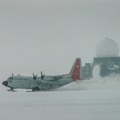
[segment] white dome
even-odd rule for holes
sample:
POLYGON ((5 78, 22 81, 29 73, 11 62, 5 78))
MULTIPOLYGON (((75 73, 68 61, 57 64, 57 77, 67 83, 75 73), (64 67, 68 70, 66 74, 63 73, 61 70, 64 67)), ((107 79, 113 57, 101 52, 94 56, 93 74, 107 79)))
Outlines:
POLYGON ((99 57, 118 57, 119 55, 119 47, 116 42, 108 38, 106 38, 100 42, 97 47, 96 52, 96 56, 99 57))

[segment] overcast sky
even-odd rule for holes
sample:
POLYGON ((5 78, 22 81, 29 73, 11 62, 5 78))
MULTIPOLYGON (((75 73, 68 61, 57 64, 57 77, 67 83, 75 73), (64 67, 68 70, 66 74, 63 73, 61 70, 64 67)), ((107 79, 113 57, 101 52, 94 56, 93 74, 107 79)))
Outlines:
POLYGON ((6 78, 12 73, 20 73, 24 75, 30 75, 34 72, 38 74, 41 70, 47 74, 53 74, 68 73, 76 57, 80 57, 82 59, 82 63, 88 62, 92 62, 92 60, 95 55, 96 45, 102 40, 106 37, 108 37, 116 41, 120 47, 120 2, 116 0, 0 0, 0 77, 1 81, 6 78))

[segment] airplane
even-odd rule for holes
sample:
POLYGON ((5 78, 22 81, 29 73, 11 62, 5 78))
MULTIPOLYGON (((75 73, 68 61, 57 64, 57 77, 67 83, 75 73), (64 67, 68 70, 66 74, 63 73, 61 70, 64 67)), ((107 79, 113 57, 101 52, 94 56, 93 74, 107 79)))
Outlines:
POLYGON ((60 75, 50 76, 43 75, 42 71, 41 74, 41 75, 39 78, 37 75, 33 74, 34 75, 30 77, 26 76, 22 76, 20 75, 14 76, 12 73, 12 77, 11 75, 7 80, 2 82, 3 85, 10 88, 8 91, 14 91, 14 89, 31 89, 33 91, 48 91, 56 89, 69 83, 77 80, 80 80, 80 70, 81 60, 80 58, 76 58, 76 59, 69 73, 69 74, 60 75))

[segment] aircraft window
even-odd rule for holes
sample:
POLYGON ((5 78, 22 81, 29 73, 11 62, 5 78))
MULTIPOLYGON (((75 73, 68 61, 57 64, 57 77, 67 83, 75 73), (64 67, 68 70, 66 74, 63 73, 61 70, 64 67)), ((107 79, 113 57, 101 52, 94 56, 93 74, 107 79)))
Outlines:
POLYGON ((13 79, 13 77, 8 78, 11 79, 13 79))

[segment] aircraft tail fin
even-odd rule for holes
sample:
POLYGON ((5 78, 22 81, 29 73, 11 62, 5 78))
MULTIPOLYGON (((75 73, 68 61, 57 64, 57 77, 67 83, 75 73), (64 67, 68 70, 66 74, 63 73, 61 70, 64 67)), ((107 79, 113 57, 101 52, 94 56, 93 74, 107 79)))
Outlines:
POLYGON ((71 75, 71 77, 74 81, 79 80, 80 80, 80 69, 81 59, 80 58, 76 58, 76 59, 69 74, 71 75))

